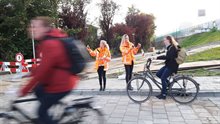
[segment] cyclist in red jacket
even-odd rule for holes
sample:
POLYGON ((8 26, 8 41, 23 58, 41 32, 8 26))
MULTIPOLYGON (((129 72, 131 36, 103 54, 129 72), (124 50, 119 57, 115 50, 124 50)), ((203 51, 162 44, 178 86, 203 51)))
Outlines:
POLYGON ((61 41, 49 37, 56 37, 60 38, 67 37, 67 35, 61 31, 52 27, 51 22, 49 17, 37 17, 32 19, 30 23, 30 27, 28 28, 29 34, 31 34, 34 39, 40 41, 39 50, 42 55, 40 65, 33 70, 31 76, 32 74, 32 78, 27 85, 22 88, 20 92, 20 96, 26 96, 29 91, 33 90, 40 102, 40 105, 38 111, 39 123, 44 124, 56 124, 56 122, 51 119, 48 115, 48 110, 52 105, 56 104, 59 100, 65 96, 70 93, 73 88, 78 80, 78 78, 76 75, 72 75, 71 72, 60 68, 67 68, 72 67, 67 54, 64 47, 61 41))

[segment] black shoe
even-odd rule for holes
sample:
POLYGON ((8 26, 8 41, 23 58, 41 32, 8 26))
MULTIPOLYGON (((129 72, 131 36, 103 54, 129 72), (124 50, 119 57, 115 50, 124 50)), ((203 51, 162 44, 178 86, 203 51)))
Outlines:
POLYGON ((105 91, 105 88, 103 88, 102 91, 105 91))
POLYGON ((162 94, 155 96, 159 99, 164 99, 165 100, 166 99, 166 95, 162 94))
POLYGON ((99 91, 102 91, 102 88, 100 88, 99 91))

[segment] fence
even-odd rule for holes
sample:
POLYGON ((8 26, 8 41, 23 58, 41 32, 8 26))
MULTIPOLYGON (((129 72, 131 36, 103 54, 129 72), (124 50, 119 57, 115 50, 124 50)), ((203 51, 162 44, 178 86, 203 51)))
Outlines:
POLYGON ((23 62, 0 62, 0 68, 1 66, 0 71, 1 71, 13 73, 24 72, 29 72, 29 70, 34 68, 39 64, 40 60, 41 59, 28 59, 23 62))

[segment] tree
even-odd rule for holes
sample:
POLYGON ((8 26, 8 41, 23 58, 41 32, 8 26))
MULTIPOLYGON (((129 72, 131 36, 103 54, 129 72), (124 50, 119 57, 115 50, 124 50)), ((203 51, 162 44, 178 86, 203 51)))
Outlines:
POLYGON ((118 55, 116 54, 120 53, 119 48, 121 41, 121 39, 124 34, 128 34, 128 35, 130 38, 131 43, 133 40, 134 42, 133 36, 133 32, 135 32, 135 29, 126 25, 127 24, 120 23, 122 24, 116 24, 110 28, 110 36, 111 46, 112 54, 114 55, 118 55))
POLYGON ((138 15, 140 12, 140 10, 134 7, 136 6, 132 5, 131 7, 128 7, 128 10, 127 15, 138 15))
POLYGON ((140 42, 146 49, 151 46, 151 43, 150 43, 153 35, 156 27, 154 23, 154 21, 155 17, 153 15, 142 13, 141 14, 137 8, 136 10, 133 6, 128 10, 130 10, 127 15, 125 21, 126 19, 126 24, 130 27, 134 28, 135 30, 135 43, 140 42))
POLYGON ((94 48, 98 46, 99 42, 98 43, 97 32, 98 28, 91 25, 88 25, 87 32, 88 35, 86 36, 84 41, 85 45, 89 45, 91 48, 94 48))
POLYGON ((88 27, 87 28, 86 23, 87 11, 86 13, 85 8, 90 2, 90 0, 70 0, 62 3, 62 11, 59 15, 60 19, 60 25, 58 25, 62 28, 66 28, 69 35, 73 36, 77 39, 81 39, 82 40, 84 39, 86 35, 86 31, 88 27))
POLYGON ((21 52, 24 56, 26 58, 32 58, 32 44, 30 39, 28 39, 27 34, 27 26, 31 18, 41 15, 42 16, 49 16, 55 18, 57 17, 57 6, 58 0, 46 0, 48 1, 42 0, 0 0, 0 59, 4 60, 5 61, 13 61, 16 53, 21 52))
POLYGON ((128 10, 127 15, 125 19, 126 19, 126 24, 131 27, 135 25, 134 22, 136 22, 136 18, 133 17, 139 14, 140 14, 140 10, 134 7, 134 5, 130 6, 132 7, 128 7, 128 10))
MULTIPOLYGON (((100 4, 98 4, 101 8, 101 15, 99 19, 99 24, 101 29, 103 33, 103 37, 109 42, 109 33, 110 33, 109 31, 110 27, 112 24, 114 16, 116 12, 119 8, 119 5, 118 5, 114 2, 111 0, 102 0, 100 4)), ((110 45, 111 47, 111 44, 110 45)))

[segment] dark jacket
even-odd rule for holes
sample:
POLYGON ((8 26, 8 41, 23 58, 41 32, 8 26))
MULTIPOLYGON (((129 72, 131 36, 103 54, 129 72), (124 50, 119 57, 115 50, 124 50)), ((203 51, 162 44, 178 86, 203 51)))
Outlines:
MULTIPOLYGON (((46 40, 40 41, 39 50, 41 51, 38 53, 42 53, 42 56, 40 64, 32 73, 33 78, 30 81, 22 90, 22 95, 26 95, 28 91, 32 90, 34 87, 40 83, 43 87, 46 93, 57 93, 69 91, 74 87, 77 81, 77 76, 71 74, 70 72, 63 69, 56 68, 54 68, 58 66, 64 68, 69 68, 71 65, 62 42, 57 40, 52 39, 48 39, 46 40)), ((68 36, 60 31, 61 30, 56 29, 52 29, 51 31, 47 33, 47 36, 63 38, 61 37, 66 37, 68 36)))
POLYGON ((166 55, 160 56, 156 58, 158 59, 165 60, 165 66, 169 68, 169 69, 175 73, 177 73, 179 65, 177 63, 175 59, 176 57, 177 59, 177 54, 178 52, 176 48, 174 47, 176 46, 171 45, 167 47, 167 51, 166 55))

